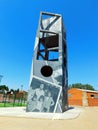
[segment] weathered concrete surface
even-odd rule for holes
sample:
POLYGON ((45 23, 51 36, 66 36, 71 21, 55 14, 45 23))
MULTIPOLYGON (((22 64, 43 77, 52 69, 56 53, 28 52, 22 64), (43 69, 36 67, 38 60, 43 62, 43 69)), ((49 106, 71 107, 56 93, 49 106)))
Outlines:
POLYGON ((37 112, 26 112, 26 108, 24 107, 10 107, 12 108, 8 107, 10 108, 0 108, 0 116, 4 116, 17 117, 23 117, 30 118, 45 119, 53 119, 51 120, 58 119, 74 119, 78 117, 83 110, 81 107, 69 107, 69 108, 66 112, 62 113, 43 113, 39 112, 41 113, 37 112))

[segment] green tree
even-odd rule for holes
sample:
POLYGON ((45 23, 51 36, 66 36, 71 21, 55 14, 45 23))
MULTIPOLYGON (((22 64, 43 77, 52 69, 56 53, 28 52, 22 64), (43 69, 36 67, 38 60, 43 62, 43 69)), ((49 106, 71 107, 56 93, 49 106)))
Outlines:
POLYGON ((13 89, 9 90, 12 91, 14 93, 18 93, 19 92, 19 88, 15 90, 13 89))
POLYGON ((95 90, 93 86, 88 84, 74 83, 76 84, 69 85, 68 87, 69 89, 72 88, 84 89, 89 90, 95 90))
POLYGON ((9 90, 8 86, 4 85, 0 85, 0 90, 4 91, 5 90, 9 91, 9 90))

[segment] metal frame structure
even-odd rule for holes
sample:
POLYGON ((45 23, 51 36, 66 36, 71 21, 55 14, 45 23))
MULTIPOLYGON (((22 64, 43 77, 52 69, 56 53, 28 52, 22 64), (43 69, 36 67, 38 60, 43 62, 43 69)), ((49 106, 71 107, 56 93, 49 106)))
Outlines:
POLYGON ((39 24, 35 42, 34 53, 31 70, 30 83, 29 93, 27 105, 27 111, 51 112, 64 112, 68 107, 68 80, 67 61, 67 53, 66 38, 66 34, 65 29, 63 23, 62 16, 58 14, 49 13, 45 12, 41 12, 40 15, 39 24), (34 104, 41 106, 41 100, 39 103, 39 95, 42 97, 43 101, 42 106, 43 104, 43 108, 41 107, 40 109, 35 107, 34 104), (44 86, 42 89, 40 86, 42 83, 44 86), (46 102, 46 99, 49 99, 47 98, 51 99, 46 102), (35 101, 34 97, 35 95, 36 99, 35 101), (45 106, 46 103, 47 109, 45 106), (38 96, 39 91, 40 93, 38 96), (50 105, 49 103, 50 101, 50 105))

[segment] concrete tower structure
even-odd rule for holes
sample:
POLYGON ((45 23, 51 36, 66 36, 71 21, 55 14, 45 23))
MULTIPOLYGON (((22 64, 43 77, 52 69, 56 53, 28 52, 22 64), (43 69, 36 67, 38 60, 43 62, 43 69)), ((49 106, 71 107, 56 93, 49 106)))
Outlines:
POLYGON ((32 65, 30 80, 30 85, 28 98, 27 105, 27 111, 30 112, 52 112, 50 113, 57 112, 64 112, 68 107, 68 100, 67 96, 68 82, 67 62, 67 55, 66 38, 66 34, 63 23, 62 16, 58 14, 49 13, 43 12, 41 12, 40 15, 39 24, 37 33, 35 41, 34 54, 33 58, 32 65))

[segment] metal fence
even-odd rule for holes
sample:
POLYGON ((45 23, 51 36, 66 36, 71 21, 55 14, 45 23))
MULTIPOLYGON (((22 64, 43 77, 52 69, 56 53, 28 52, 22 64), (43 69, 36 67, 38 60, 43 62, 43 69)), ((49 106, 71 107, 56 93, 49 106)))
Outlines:
POLYGON ((22 92, 16 93, 6 93, 2 92, 4 93, 0 93, 0 107, 8 107, 21 106, 26 106, 27 100, 27 93, 22 92))

